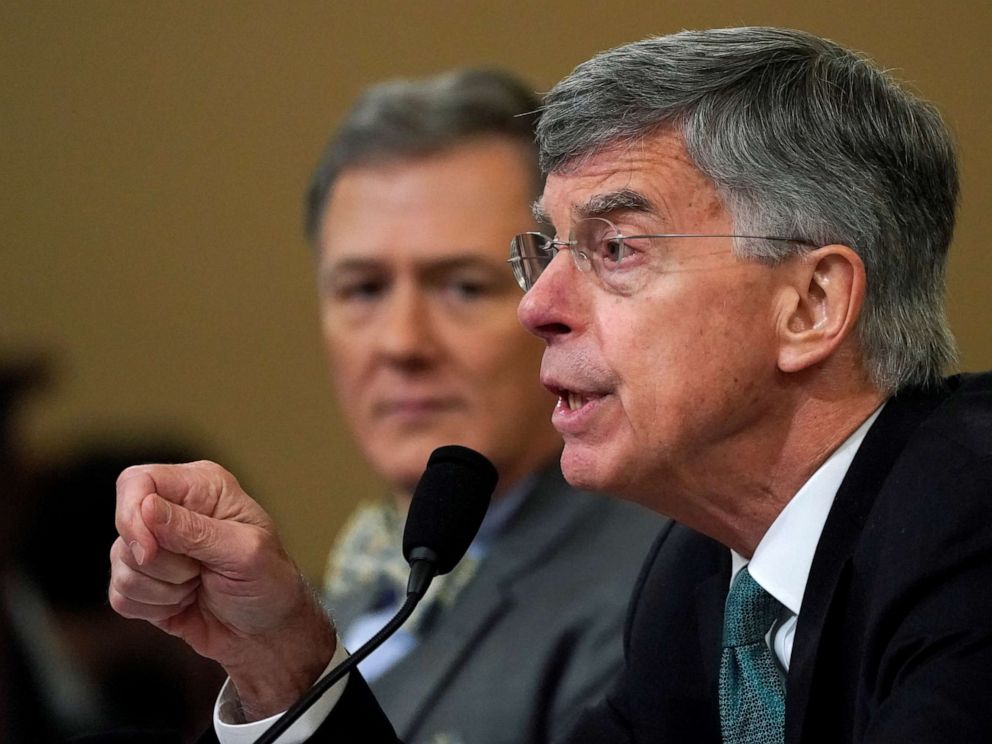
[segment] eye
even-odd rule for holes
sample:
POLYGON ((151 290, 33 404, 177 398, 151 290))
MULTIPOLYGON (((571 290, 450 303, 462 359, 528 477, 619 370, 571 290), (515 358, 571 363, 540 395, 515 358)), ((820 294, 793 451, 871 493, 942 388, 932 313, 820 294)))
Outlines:
POLYGON ((447 297, 463 302, 470 302, 480 300, 490 296, 496 292, 496 288, 491 280, 485 278, 469 275, 454 275, 446 279, 442 286, 442 290, 447 297))
POLYGON ((449 290, 454 293, 466 299, 470 299, 478 297, 486 293, 488 288, 482 282, 469 280, 458 280, 453 282, 449 286, 449 290))
POLYGON ((334 282, 325 290, 325 296, 340 302, 368 302, 380 298, 385 292, 387 288, 387 283, 384 279, 372 277, 356 277, 334 282))
POLYGON ((620 264, 630 253, 630 248, 626 244, 622 233, 612 222, 603 218, 593 217, 578 221, 573 230, 571 235, 581 255, 592 260, 600 267, 610 270, 617 268, 620 264))
POLYGON ((619 264, 627 254, 626 246, 622 237, 617 236, 615 237, 607 237, 602 240, 601 247, 602 256, 604 263, 612 268, 619 264))

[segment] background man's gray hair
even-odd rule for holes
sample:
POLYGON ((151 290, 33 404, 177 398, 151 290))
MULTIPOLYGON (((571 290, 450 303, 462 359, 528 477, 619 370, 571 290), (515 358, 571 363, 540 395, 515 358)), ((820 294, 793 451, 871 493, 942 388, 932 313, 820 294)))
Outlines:
MULTIPOLYGON (((887 391, 914 384, 934 384, 955 357, 955 346, 944 313, 944 274, 958 191, 957 167, 949 134, 935 109, 906 91, 861 55, 803 32, 771 28, 741 28, 679 33, 614 48, 580 65, 548 94, 537 130, 542 167, 549 173, 581 165, 582 159, 615 144, 632 144, 666 126, 681 134, 692 162, 714 182, 740 233, 793 236, 820 245, 836 243, 852 246, 865 263, 868 289, 857 332, 870 380, 887 391)), ((737 247, 739 253, 775 263, 804 248, 798 244, 749 241, 737 247)))
POLYGON ((347 168, 434 154, 470 139, 488 135, 505 137, 520 141, 524 156, 533 160, 535 197, 543 186, 534 140, 534 125, 540 105, 538 96, 519 79, 503 71, 480 69, 455 71, 422 80, 394 80, 371 87, 361 95, 333 135, 312 177, 305 201, 305 232, 314 243, 334 180, 347 168))

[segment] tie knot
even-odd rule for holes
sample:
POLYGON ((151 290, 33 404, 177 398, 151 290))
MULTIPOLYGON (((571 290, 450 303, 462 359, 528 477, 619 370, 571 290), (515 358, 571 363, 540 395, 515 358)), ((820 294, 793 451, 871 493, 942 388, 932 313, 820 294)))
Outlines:
POLYGON ((746 567, 738 573, 733 582, 726 602, 723 647, 733 647, 764 642, 765 636, 781 612, 782 605, 756 582, 746 567))

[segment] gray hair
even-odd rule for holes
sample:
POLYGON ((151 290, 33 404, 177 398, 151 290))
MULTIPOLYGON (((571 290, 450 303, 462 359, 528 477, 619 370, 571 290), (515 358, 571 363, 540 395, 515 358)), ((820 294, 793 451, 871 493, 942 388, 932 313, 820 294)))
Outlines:
MULTIPOLYGON (((792 236, 817 245, 844 244, 855 250, 865 264, 868 290, 856 331, 870 381, 884 390, 937 383, 945 367, 956 360, 955 344, 944 311, 944 275, 958 192, 957 168, 950 136, 937 110, 901 87, 866 58, 832 42, 799 31, 758 27, 685 32, 633 43, 603 53, 582 64, 548 94, 537 131, 542 168, 551 173, 580 166, 583 159, 616 144, 633 143, 665 127, 679 133, 695 166, 714 183, 739 233, 792 236)), ((741 255, 775 263, 809 248, 793 243, 749 241, 736 247, 741 255)))
POLYGON ((304 225, 307 238, 314 243, 335 179, 347 168, 435 154, 467 140, 487 136, 503 137, 519 141, 525 162, 533 164, 534 194, 539 194, 543 186, 534 139, 534 124, 540 105, 540 98, 519 79, 503 71, 483 69, 458 70, 421 80, 393 80, 371 87, 361 95, 332 136, 313 174, 305 199, 304 225))

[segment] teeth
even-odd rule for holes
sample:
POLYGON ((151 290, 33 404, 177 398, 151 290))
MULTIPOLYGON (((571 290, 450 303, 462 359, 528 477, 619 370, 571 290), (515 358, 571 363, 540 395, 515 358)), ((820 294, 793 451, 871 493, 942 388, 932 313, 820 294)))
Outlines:
POLYGON ((585 402, 584 397, 577 393, 568 391, 567 400, 569 408, 573 411, 577 410, 583 406, 585 402))

